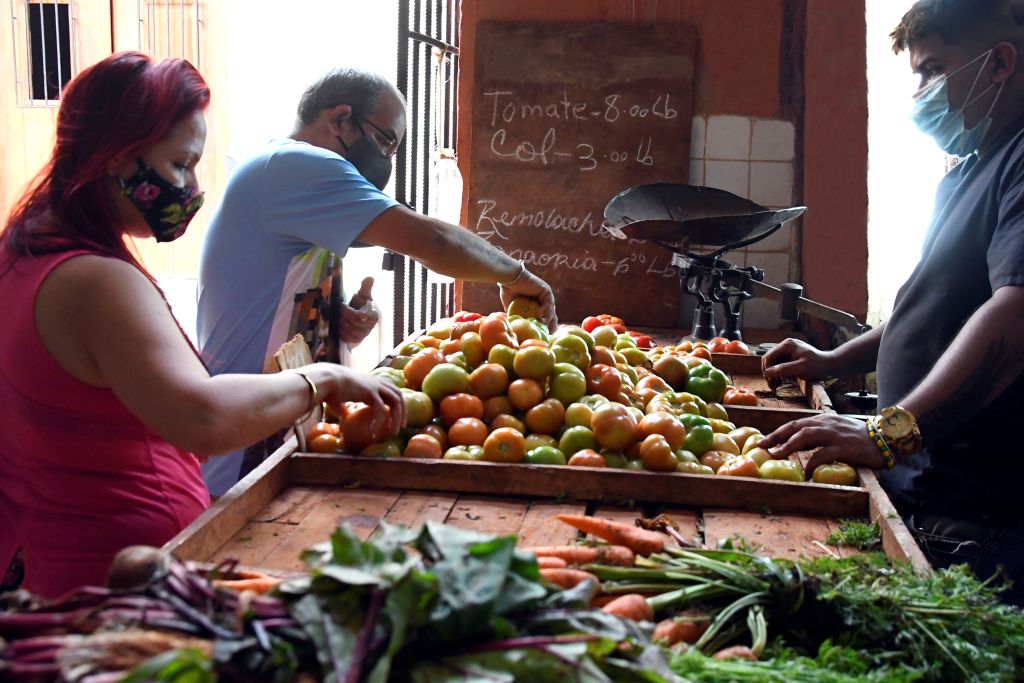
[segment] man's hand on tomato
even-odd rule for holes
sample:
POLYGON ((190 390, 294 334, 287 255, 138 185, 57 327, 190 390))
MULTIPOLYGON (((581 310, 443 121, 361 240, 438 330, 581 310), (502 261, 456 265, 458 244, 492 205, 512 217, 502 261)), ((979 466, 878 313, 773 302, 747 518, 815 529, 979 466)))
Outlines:
POLYGON ((830 373, 831 354, 820 350, 800 340, 789 338, 772 348, 762 359, 762 367, 763 373, 770 386, 775 386, 782 380, 787 378, 813 380, 827 377, 830 373))
POLYGON ((550 331, 554 331, 557 326, 557 317, 554 296, 548 284, 528 270, 524 270, 520 276, 513 282, 507 285, 499 284, 499 292, 503 307, 507 310, 513 299, 518 295, 530 297, 540 300, 541 305, 539 315, 540 319, 545 323, 550 331))
POLYGON ((885 462, 878 448, 869 437, 865 423, 859 420, 835 415, 819 415, 790 422, 777 429, 760 441, 757 446, 767 449, 773 458, 782 459, 796 452, 818 449, 810 458, 805 468, 806 475, 809 480, 818 465, 836 462, 843 462, 855 467, 866 467, 874 469, 885 468, 885 462))

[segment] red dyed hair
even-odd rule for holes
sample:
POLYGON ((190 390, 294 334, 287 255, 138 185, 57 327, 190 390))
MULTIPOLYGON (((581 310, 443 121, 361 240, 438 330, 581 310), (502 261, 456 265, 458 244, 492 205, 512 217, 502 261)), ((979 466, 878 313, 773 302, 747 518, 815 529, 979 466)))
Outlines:
POLYGON ((124 227, 105 181, 111 161, 134 158, 169 134, 174 125, 208 105, 211 93, 200 73, 183 59, 166 59, 156 64, 149 56, 136 52, 119 52, 84 70, 63 90, 52 157, 14 207, 0 239, 4 247, 26 255, 85 248, 128 261, 148 275, 124 242, 124 227))

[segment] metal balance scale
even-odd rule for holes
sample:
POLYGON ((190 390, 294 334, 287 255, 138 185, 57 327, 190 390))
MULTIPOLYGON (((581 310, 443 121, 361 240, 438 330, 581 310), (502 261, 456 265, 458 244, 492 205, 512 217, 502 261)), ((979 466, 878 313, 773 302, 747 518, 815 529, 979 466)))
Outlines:
POLYGON ((742 304, 756 295, 778 302, 780 321, 796 321, 801 313, 861 333, 870 329, 848 313, 802 297, 803 286, 791 283, 776 287, 764 283, 764 270, 753 266, 740 268, 722 257, 729 252, 761 241, 782 228, 784 224, 804 214, 806 207, 772 210, 726 191, 713 188, 678 184, 658 183, 634 187, 621 192, 608 203, 604 211, 606 229, 621 239, 630 238, 652 241, 673 253, 672 265, 679 269, 683 289, 697 299, 690 337, 705 340, 718 336, 733 340, 742 340, 741 326, 742 304), (715 304, 722 304, 725 323, 720 330, 716 327, 715 304))

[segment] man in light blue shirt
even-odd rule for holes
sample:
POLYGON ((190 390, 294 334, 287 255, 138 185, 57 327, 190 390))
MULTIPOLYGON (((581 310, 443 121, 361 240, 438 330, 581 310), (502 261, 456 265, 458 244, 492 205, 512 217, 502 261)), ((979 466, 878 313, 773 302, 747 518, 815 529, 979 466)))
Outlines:
MULTIPOLYGON (((516 294, 540 298, 543 317, 552 327, 556 321, 554 298, 549 286, 517 262, 466 229, 410 211, 382 192, 391 175, 391 159, 405 134, 405 101, 393 86, 381 77, 347 68, 332 71, 308 88, 300 100, 296 128, 289 139, 274 141, 235 168, 207 231, 201 255, 197 327, 200 352, 211 373, 260 373, 321 295, 327 296, 335 255, 342 256, 354 242, 380 246, 416 259, 435 272, 463 280, 497 283, 506 305, 516 294)), ((237 452, 211 459, 202 468, 212 495, 221 496, 267 453, 258 443, 247 456, 237 452)), ((376 315, 341 305, 341 341, 358 341, 376 324, 376 315)))

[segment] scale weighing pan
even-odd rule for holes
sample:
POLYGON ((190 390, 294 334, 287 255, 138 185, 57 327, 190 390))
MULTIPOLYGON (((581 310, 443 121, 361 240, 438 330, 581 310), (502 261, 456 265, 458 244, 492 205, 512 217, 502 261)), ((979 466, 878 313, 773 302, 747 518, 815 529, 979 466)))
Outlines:
POLYGON ((606 206, 604 212, 605 221, 613 233, 622 238, 651 240, 663 243, 697 245, 715 248, 726 247, 725 251, 756 242, 767 237, 783 224, 800 216, 806 211, 806 207, 772 210, 729 192, 715 188, 669 183, 656 183, 633 187, 619 193, 606 206))

